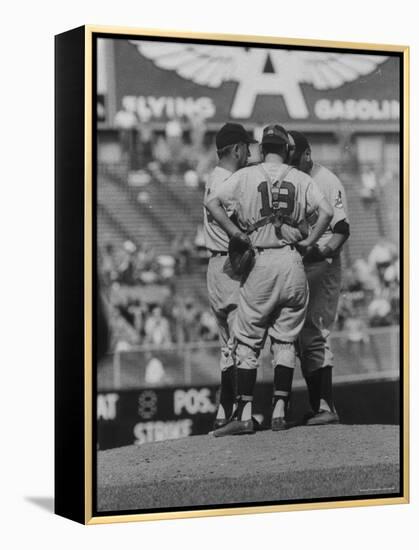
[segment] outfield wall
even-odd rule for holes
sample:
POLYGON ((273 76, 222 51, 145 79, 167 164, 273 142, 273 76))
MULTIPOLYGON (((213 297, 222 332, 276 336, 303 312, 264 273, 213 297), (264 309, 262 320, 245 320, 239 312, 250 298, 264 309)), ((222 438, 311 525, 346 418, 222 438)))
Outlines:
MULTIPOLYGON (((208 433, 211 429, 217 405, 217 385, 185 386, 162 388, 100 392, 97 399, 97 445, 100 450, 133 444, 140 445, 147 442, 158 441, 208 433)), ((366 376, 352 382, 350 378, 344 379, 335 385, 335 400, 342 424, 398 424, 400 419, 400 385, 396 374, 387 373, 385 377, 377 378, 366 376)), ((254 409, 255 415, 264 425, 269 425, 272 385, 263 381, 256 386, 254 409)), ((309 408, 304 383, 297 383, 293 394, 290 417, 297 422, 309 408)))

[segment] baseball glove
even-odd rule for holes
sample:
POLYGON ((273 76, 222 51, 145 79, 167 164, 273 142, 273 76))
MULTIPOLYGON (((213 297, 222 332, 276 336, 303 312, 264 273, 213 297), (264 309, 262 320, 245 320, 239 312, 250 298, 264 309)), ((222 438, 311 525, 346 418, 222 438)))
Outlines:
POLYGON ((329 248, 331 247, 325 246, 321 251, 317 244, 312 247, 303 255, 303 259, 304 263, 314 263, 323 261, 329 258, 333 258, 336 254, 329 248))
MULTIPOLYGON (((311 247, 303 254, 303 262, 307 264, 308 263, 314 263, 323 261, 325 258, 317 245, 315 245, 311 247)), ((298 250, 298 242, 296 246, 298 250)))
POLYGON ((255 253, 248 235, 242 233, 238 233, 230 239, 228 252, 231 265, 233 270, 236 275, 247 276, 253 267, 255 259, 255 253))

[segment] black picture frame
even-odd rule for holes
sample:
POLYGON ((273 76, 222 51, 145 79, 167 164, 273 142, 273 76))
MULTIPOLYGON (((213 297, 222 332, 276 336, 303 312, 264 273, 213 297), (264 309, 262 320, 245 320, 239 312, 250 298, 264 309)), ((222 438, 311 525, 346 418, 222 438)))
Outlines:
POLYGON ((55 45, 55 324, 55 513, 83 524, 88 524, 291 510, 405 503, 409 502, 409 382, 408 349, 409 314, 408 294, 409 140, 409 48, 405 46, 378 45, 245 36, 203 35, 191 33, 89 26, 83 26, 56 36, 55 45), (399 490, 382 491, 380 495, 367 493, 358 497, 350 496, 319 497, 292 500, 222 503, 199 505, 117 509, 99 510, 97 499, 97 440, 96 403, 98 392, 95 366, 101 353, 99 332, 104 330, 101 315, 97 266, 97 124, 101 122, 95 105, 98 99, 103 103, 105 99, 97 94, 97 41, 100 37, 118 40, 143 40, 256 47, 285 48, 352 53, 380 53, 399 58, 400 114, 400 247, 401 269, 400 334, 400 372, 398 402, 398 419, 400 423, 400 481, 399 490))

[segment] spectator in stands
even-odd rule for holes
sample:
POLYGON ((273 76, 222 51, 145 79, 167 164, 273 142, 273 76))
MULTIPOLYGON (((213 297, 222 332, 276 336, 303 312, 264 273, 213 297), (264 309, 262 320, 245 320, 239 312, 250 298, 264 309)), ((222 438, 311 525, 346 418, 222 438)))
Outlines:
POLYGON ((341 328, 342 330, 344 321, 350 314, 350 310, 355 304, 361 307, 365 306, 367 292, 366 288, 367 275, 364 269, 366 264, 362 259, 359 263, 355 262, 354 266, 344 271, 343 276, 342 294, 338 311, 338 315, 341 328))
POLYGON ((171 157, 171 153, 168 145, 166 140, 164 136, 160 135, 157 139, 153 149, 153 155, 155 160, 160 168, 165 172, 169 171, 171 157))
POLYGON ((136 246, 132 241, 128 240, 124 242, 123 249, 123 255, 122 260, 118 268, 118 280, 121 284, 132 285, 136 282, 135 275, 136 268, 135 263, 135 256, 136 246))
POLYGON ((176 299, 172 309, 172 314, 175 324, 176 341, 181 344, 188 342, 194 342, 198 341, 200 330, 200 312, 192 298, 189 297, 185 299, 178 298, 176 299))
POLYGON ((398 259, 386 269, 384 273, 384 284, 386 289, 388 293, 388 298, 390 302, 391 306, 392 315, 393 323, 398 323, 400 315, 400 284, 399 259, 398 259))
POLYGON ((136 144, 136 131, 138 120, 135 113, 124 109, 118 111, 114 120, 115 125, 119 132, 119 140, 121 148, 122 161, 127 163, 130 170, 132 169, 135 163, 136 149, 135 142, 136 144))
POLYGON ((209 138, 205 140, 203 148, 195 167, 198 175, 199 181, 199 186, 204 190, 207 179, 209 174, 214 168, 217 163, 218 159, 215 146, 213 142, 214 138, 209 139, 209 138))
POLYGON ((375 327, 390 326, 393 321, 391 305, 389 300, 384 296, 378 296, 372 300, 368 307, 368 312, 369 324, 371 327, 375 327))
POLYGON ((376 174, 372 166, 365 166, 361 173, 361 181, 362 185, 360 193, 362 200, 367 203, 374 202, 377 197, 377 189, 378 183, 376 174))
POLYGON ((350 354, 354 353, 356 355, 363 351, 364 345, 368 343, 369 339, 367 330, 367 326, 361 315, 360 307, 356 305, 351 308, 349 314, 344 323, 344 329, 346 333, 348 352, 350 354))
POLYGON ((132 324, 138 335, 141 340, 144 335, 145 325, 145 321, 147 314, 147 308, 139 299, 135 299, 128 305, 127 310, 132 320, 132 324))
POLYGON ((181 157, 183 141, 183 130, 181 122, 178 118, 173 118, 166 123, 165 132, 167 143, 169 149, 170 155, 171 171, 177 173, 179 170, 179 168, 181 157))
POLYGON ((399 288, 397 285, 393 285, 395 286, 390 287, 390 297, 389 295, 390 300, 392 315, 392 319, 393 323, 398 324, 400 321, 400 295, 399 288))
POLYGON ((400 270, 399 259, 397 258, 391 265, 386 268, 384 272, 383 277, 385 284, 390 285, 388 286, 395 285, 395 286, 399 285, 400 279, 400 270))
POLYGON ((145 323, 145 343, 162 346, 169 345, 172 343, 170 327, 168 320, 162 315, 162 311, 160 306, 154 306, 149 317, 148 318, 145 323))
POLYGON ((118 277, 118 273, 116 257, 115 248, 112 243, 109 242, 104 245, 101 257, 101 271, 102 279, 105 285, 109 285, 116 281, 118 277))
POLYGON ((191 266, 191 262, 194 251, 194 247, 192 242, 190 238, 184 233, 180 235, 176 235, 172 242, 171 247, 172 254, 175 259, 176 265, 176 270, 177 274, 181 274, 190 271, 191 266))
POLYGON ((143 190, 139 192, 137 196, 137 201, 139 204, 148 205, 149 205, 150 201, 150 194, 147 190, 143 190))
MULTIPOLYGON (((129 173, 127 182, 130 187, 137 188, 143 188, 147 186, 151 183, 152 179, 151 175, 146 170, 138 169, 129 173)), ((146 202, 142 199, 144 191, 141 191, 138 196, 137 199, 138 202, 146 202)))
POLYGON ((184 329, 185 338, 184 338, 186 342, 194 342, 198 340, 199 332, 199 326, 200 312, 195 302, 192 297, 187 297, 185 300, 183 309, 182 313, 182 317, 184 329))
POLYGON ((207 261, 208 259, 208 252, 206 247, 204 231, 204 228, 202 224, 198 225, 194 240, 194 244, 197 257, 202 260, 207 261))
POLYGON ((171 383, 172 381, 170 375, 166 372, 162 362, 158 357, 154 356, 148 351, 145 356, 146 363, 145 370, 145 382, 147 386, 159 386, 171 383))
POLYGON ((171 255, 167 254, 162 254, 164 255, 159 255, 156 259, 156 263, 159 269, 159 280, 162 282, 169 281, 173 278, 175 270, 175 260, 171 255))
POLYGON ((138 250, 135 258, 136 276, 137 280, 143 284, 154 284, 160 282, 160 268, 154 247, 153 247, 147 243, 143 243, 138 246, 138 250))
POLYGON ((142 284, 157 284, 160 282, 159 267, 156 261, 151 264, 142 270, 139 275, 139 279, 142 284))
POLYGON ((205 341, 213 342, 218 340, 218 328, 216 320, 212 313, 209 309, 205 309, 200 316, 200 338, 205 341))
POLYGON ((343 288, 349 291, 357 291, 362 290, 363 287, 361 282, 357 276, 353 267, 348 267, 345 271, 343 275, 343 288))
POLYGON ((192 149, 192 153, 194 158, 198 158, 202 152, 204 144, 205 135, 207 130, 207 126, 204 118, 200 112, 196 111, 192 112, 188 118, 188 122, 190 131, 190 138, 192 149))
POLYGON ((164 163, 154 160, 152 161, 147 164, 147 169, 154 181, 161 184, 167 182, 167 176, 162 170, 164 163))
POLYGON ((355 279, 359 284, 361 289, 368 290, 373 290, 376 286, 376 281, 369 265, 364 259, 358 258, 353 264, 353 271, 355 279))
POLYGON ((155 250, 149 243, 145 242, 139 244, 137 254, 136 262, 138 270, 148 269, 152 265, 155 260, 156 255, 155 250))
POLYGON ((120 309, 116 308, 112 308, 110 318, 111 340, 111 348, 117 351, 129 351, 132 347, 140 344, 140 336, 131 324, 122 314, 120 309))
POLYGON ((350 317, 352 313, 352 301, 350 297, 347 293, 344 292, 340 294, 337 311, 337 318, 336 320, 338 331, 344 331, 346 319, 350 317))
POLYGON ((385 274, 390 267, 398 260, 397 250, 394 244, 389 241, 382 239, 374 246, 369 255, 368 260, 370 268, 378 277, 380 284, 384 284, 385 280, 385 274))
POLYGON ((182 299, 177 296, 174 297, 171 309, 171 316, 173 320, 174 324, 174 338, 177 343, 181 345, 185 342, 185 333, 183 315, 184 304, 182 299))
POLYGON ((199 187, 199 177, 198 173, 194 170, 192 169, 188 169, 184 174, 184 183, 186 187, 195 188, 195 189, 199 187))
POLYGON ((171 119, 166 123, 165 130, 165 134, 168 141, 173 140, 182 142, 183 129, 179 118, 176 117, 171 119))
POLYGON ((139 124, 138 128, 139 132, 138 147, 139 153, 140 165, 142 168, 147 167, 152 160, 153 131, 151 123, 151 115, 146 113, 142 113, 141 117, 139 117, 139 124))

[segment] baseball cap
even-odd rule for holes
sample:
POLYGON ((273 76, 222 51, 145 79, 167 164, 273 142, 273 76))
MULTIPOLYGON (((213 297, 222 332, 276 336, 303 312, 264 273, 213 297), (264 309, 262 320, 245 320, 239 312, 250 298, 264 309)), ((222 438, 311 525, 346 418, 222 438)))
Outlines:
POLYGON ((307 139, 302 133, 295 131, 290 131, 289 133, 293 139, 294 140, 296 153, 299 154, 303 153, 306 149, 310 148, 310 145, 307 139))
POLYGON ((284 127, 278 124, 272 124, 265 127, 263 131, 262 140, 262 144, 268 143, 277 144, 289 144, 288 134, 284 127))
POLYGON ((216 148, 219 150, 225 147, 239 143, 256 143, 256 140, 249 137, 245 129, 241 124, 233 123, 226 123, 218 132, 216 135, 216 148))

